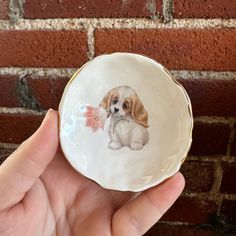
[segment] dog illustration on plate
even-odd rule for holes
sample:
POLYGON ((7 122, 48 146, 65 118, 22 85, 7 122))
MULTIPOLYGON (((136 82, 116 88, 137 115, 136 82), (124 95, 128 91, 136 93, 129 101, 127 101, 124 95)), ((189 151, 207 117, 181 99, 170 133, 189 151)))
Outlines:
POLYGON ((139 98, 135 90, 130 87, 126 86, 121 86, 112 89, 108 92, 100 103, 99 106, 106 110, 107 118, 110 117, 109 133, 110 141, 108 147, 116 150, 126 146, 133 150, 139 150, 143 148, 145 144, 147 144, 149 138, 148 129, 148 114, 144 107, 143 103, 139 98))

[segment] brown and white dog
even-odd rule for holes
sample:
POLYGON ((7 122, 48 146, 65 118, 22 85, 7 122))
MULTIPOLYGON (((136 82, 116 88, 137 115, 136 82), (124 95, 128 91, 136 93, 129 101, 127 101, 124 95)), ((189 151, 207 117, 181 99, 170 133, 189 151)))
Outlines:
POLYGON ((107 113, 107 117, 110 117, 110 121, 109 130, 110 141, 108 147, 112 149, 119 149, 124 146, 129 147, 134 150, 138 150, 142 149, 144 145, 148 142, 149 135, 147 130, 148 124, 148 114, 143 105, 143 104, 133 89, 127 86, 122 86, 111 89, 105 96, 99 105, 105 109, 107 113))

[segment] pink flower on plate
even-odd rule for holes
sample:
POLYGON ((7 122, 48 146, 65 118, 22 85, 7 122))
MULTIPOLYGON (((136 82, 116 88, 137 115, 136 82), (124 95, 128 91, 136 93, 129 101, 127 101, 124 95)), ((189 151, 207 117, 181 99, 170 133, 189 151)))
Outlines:
POLYGON ((86 106, 87 110, 85 113, 86 121, 86 127, 91 127, 93 132, 95 132, 100 128, 104 129, 104 126, 106 119, 104 119, 104 112, 98 107, 86 106))

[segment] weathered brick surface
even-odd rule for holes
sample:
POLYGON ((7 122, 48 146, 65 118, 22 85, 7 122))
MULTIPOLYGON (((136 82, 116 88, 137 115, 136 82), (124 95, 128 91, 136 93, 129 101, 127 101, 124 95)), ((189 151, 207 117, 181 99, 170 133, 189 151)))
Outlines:
POLYGON ((190 152, 191 155, 224 155, 226 154, 230 133, 230 129, 228 124, 217 123, 213 123, 211 124, 207 123, 195 122, 193 132, 193 140, 190 152))
POLYGON ((190 198, 192 197, 180 197, 174 204, 161 219, 161 220, 166 221, 175 221, 186 222, 194 224, 206 223, 209 221, 209 217, 216 211, 216 205, 213 201, 207 200, 203 200, 196 197, 190 198), (191 215, 190 213, 191 210, 191 215))
POLYGON ((30 76, 27 80, 28 85, 34 97, 39 105, 41 109, 47 109, 52 108, 57 110, 58 108, 59 103, 61 99, 62 94, 66 85, 68 81, 68 78, 47 79, 42 78, 38 79, 31 79, 30 76))
POLYGON ((39 126, 43 118, 43 116, 24 114, 0 114, 0 142, 13 143, 20 143, 22 142, 34 133, 39 126))
POLYGON ((212 185, 214 181, 214 171, 215 171, 213 163, 202 162, 196 161, 187 161, 183 163, 183 164, 180 171, 184 175, 185 179, 186 182, 184 191, 187 192, 209 192, 211 189, 212 185))
POLYGON ((87 17, 91 18, 96 17, 143 17, 149 17, 153 16, 153 12, 157 11, 161 11, 160 1, 156 1, 157 8, 153 10, 150 5, 149 0, 145 1, 146 0, 125 1, 119 0, 114 1, 106 0, 95 0, 91 1, 85 0, 78 1, 74 0, 63 1, 49 0, 36 0, 32 1, 30 0, 26 0, 24 4, 24 17, 27 18, 72 18, 87 17))
POLYGON ((222 165, 223 171, 223 175, 221 185, 220 191, 223 193, 236 194, 236 187, 235 183, 236 177, 236 163, 230 163, 224 162, 222 165))
POLYGON ((232 70, 232 71, 236 70, 235 56, 234 56, 236 36, 234 29, 165 29, 145 29, 137 30, 123 29, 119 30, 109 29, 100 29, 95 31, 95 47, 97 55, 119 51, 133 52, 143 54, 151 57, 157 60, 169 69, 202 70, 222 71, 232 70))
POLYGON ((225 215, 230 223, 236 225, 236 200, 225 200, 227 199, 223 200, 221 208, 221 212, 225 215))
POLYGON ((158 223, 147 232, 144 236, 216 236, 216 235, 212 230, 208 229, 203 229, 198 226, 192 226, 176 225, 172 225, 165 223, 158 223))
POLYGON ((236 116, 236 80, 210 79, 178 79, 179 82, 184 86, 190 97, 192 105, 193 111, 194 116, 236 116))
POLYGON ((235 1, 229 0, 206 0, 202 1, 190 0, 174 0, 174 18, 236 18, 236 5, 235 1))
POLYGON ((0 0, 0 19, 8 19, 9 7, 9 0, 0 0))
POLYGON ((40 31, 19 31, 14 30, 10 31, 0 31, 0 66, 5 67, 74 67, 78 67, 87 61, 87 39, 86 32, 82 31, 48 31, 44 30, 40 31))
POLYGON ((17 107, 21 106, 20 100, 18 95, 17 86, 18 79, 17 76, 9 75, 0 75, 0 106, 5 107, 17 107))

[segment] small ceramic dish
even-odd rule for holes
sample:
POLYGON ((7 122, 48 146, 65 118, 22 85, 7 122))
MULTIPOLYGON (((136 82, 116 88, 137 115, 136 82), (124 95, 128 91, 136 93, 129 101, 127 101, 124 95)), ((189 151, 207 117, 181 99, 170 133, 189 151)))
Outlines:
POLYGON ((174 175, 178 170, 186 157, 192 141, 193 118, 190 100, 185 90, 170 74, 163 66, 151 59, 137 54, 125 53, 115 53, 99 56, 85 64, 81 69, 76 72, 66 86, 59 106, 60 122, 60 138, 61 146, 65 156, 73 167, 82 174, 98 183, 105 188, 124 191, 141 191, 151 187, 174 175))

